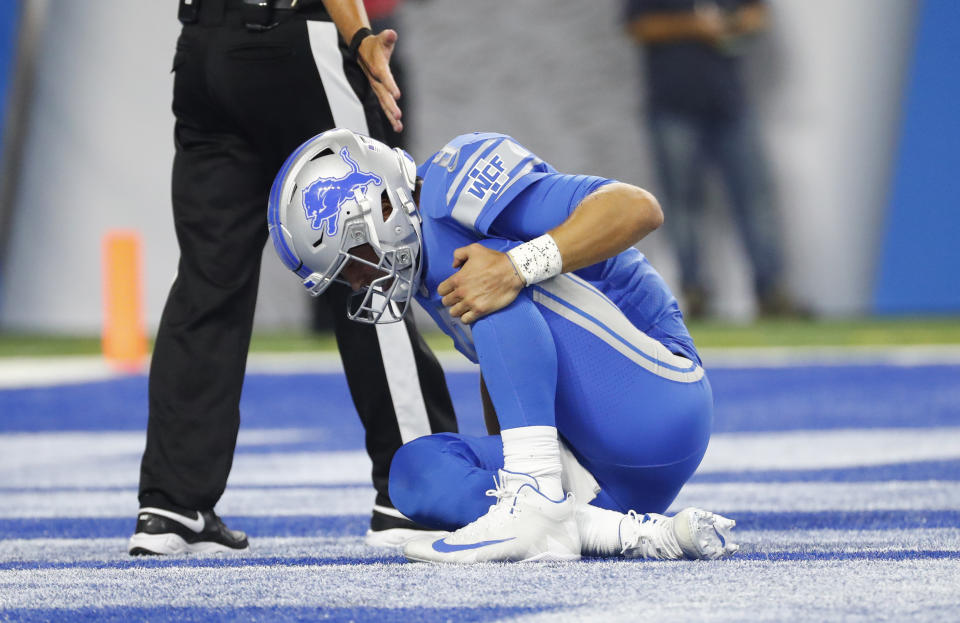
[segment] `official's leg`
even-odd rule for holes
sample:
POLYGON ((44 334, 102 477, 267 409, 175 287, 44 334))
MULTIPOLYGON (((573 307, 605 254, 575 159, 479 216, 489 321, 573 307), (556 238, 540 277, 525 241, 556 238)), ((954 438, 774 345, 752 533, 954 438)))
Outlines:
POLYGON ((177 69, 174 95, 176 153, 173 170, 173 213, 181 255, 176 279, 165 306, 154 349, 149 386, 149 416, 146 448, 141 467, 140 496, 141 506, 173 506, 188 509, 212 509, 223 492, 231 465, 239 421, 239 402, 256 299, 261 253, 267 234, 263 214, 269 184, 258 153, 211 106, 204 90, 202 37, 188 37, 179 44, 191 49, 177 69))
MULTIPOLYGON (((242 30, 224 44, 223 62, 217 72, 230 86, 229 109, 232 116, 240 120, 267 158, 271 175, 276 175, 286 157, 303 141, 333 127, 344 127, 376 137, 381 133, 377 102, 363 73, 353 60, 345 57, 334 23, 306 20, 285 14, 287 19, 271 30, 258 35, 255 46, 242 30), (276 97, 283 97, 283 110, 277 110, 276 97)), ((457 430, 454 413, 442 369, 410 321, 376 328, 347 320, 345 312, 348 289, 336 287, 323 294, 323 302, 331 308, 338 345, 354 403, 365 428, 367 449, 373 464, 373 481, 378 493, 372 524, 379 529, 392 522, 408 527, 403 517, 396 517, 388 495, 387 478, 391 457, 403 442, 434 432, 457 430)))
POLYGON ((345 312, 347 287, 332 287, 326 295, 333 310, 334 326, 340 354, 353 400, 366 432, 366 446, 373 465, 373 482, 377 492, 376 505, 389 509, 393 507, 388 491, 388 474, 393 455, 402 444, 433 432, 456 432, 456 423, 442 370, 430 351, 423 352, 413 340, 423 341, 413 328, 404 323, 394 325, 385 331, 349 320, 345 312))

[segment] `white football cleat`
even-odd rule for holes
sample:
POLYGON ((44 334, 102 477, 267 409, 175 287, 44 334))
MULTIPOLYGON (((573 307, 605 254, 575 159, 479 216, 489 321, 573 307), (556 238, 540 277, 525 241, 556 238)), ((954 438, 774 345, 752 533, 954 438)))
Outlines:
POLYGON ((411 541, 404 548, 404 554, 410 561, 469 564, 481 562, 575 561, 580 559, 580 540, 574 513, 574 500, 572 494, 560 501, 551 500, 539 492, 534 477, 499 470, 499 482, 495 479, 496 488, 485 493, 498 499, 481 518, 439 539, 428 538, 411 541))
POLYGON ((629 511, 621 521, 620 530, 621 554, 629 558, 643 558, 663 560, 692 559, 715 559, 736 552, 739 547, 730 540, 730 532, 735 525, 734 521, 713 513, 694 508, 686 508, 672 517, 650 513, 642 515, 629 511))
POLYGON ((735 521, 714 513, 695 508, 686 508, 677 513, 672 519, 674 533, 681 548, 688 559, 707 559, 711 560, 735 553, 739 549, 738 545, 732 542, 730 532, 737 525, 735 521))

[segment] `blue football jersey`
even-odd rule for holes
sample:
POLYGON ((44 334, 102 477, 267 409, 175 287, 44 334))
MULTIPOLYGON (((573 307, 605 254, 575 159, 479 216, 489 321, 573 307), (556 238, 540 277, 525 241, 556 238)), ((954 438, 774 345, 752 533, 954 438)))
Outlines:
MULTIPOLYGON (((563 222, 587 195, 612 180, 591 176, 562 174, 508 136, 495 133, 473 133, 456 137, 418 168, 418 175, 423 178, 420 200, 425 263, 422 283, 417 299, 462 353, 476 363, 477 358, 469 326, 450 316, 437 293, 437 286, 455 272, 452 266, 454 249, 476 242, 502 252, 544 233, 563 222)), ((701 363, 682 318, 676 300, 660 276, 638 250, 631 248, 605 261, 574 272, 612 300, 638 329, 662 343, 671 351, 701 363)))

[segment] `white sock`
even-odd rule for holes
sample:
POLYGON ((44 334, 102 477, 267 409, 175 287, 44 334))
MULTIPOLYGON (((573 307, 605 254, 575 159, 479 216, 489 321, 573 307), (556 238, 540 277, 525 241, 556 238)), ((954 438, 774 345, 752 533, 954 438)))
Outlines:
POLYGON ((501 435, 503 441, 504 459, 504 467, 506 471, 528 474, 537 480, 540 492, 550 499, 559 501, 565 498, 560 476, 562 471, 559 445, 556 428, 551 426, 527 426, 502 430, 501 435))
POLYGON ((607 557, 616 556, 621 553, 622 545, 620 541, 620 524, 625 515, 618 512, 584 504, 577 507, 576 514, 577 523, 581 538, 581 553, 585 556, 607 557))

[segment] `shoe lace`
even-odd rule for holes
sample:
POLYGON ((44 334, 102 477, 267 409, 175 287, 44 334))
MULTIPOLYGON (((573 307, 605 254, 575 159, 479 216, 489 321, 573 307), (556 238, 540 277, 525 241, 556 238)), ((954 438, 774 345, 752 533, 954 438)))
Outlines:
MULTIPOLYGON (((476 520, 452 533, 450 538, 462 538, 468 541, 477 539, 473 537, 484 535, 501 526, 509 519, 515 507, 517 491, 504 486, 502 479, 498 481, 497 477, 493 476, 494 488, 486 490, 485 495, 497 499, 489 508, 488 512, 476 520)), ((451 542, 449 537, 447 542, 451 542)))
POLYGON ((515 498, 517 491, 513 489, 508 489, 504 486, 502 478, 499 482, 497 478, 494 474, 493 479, 495 488, 486 490, 485 495, 489 497, 494 497, 498 500, 491 506, 491 510, 498 505, 504 500, 515 498))
POLYGON ((670 524, 670 518, 659 515, 647 513, 641 516, 632 510, 628 510, 625 520, 631 529, 621 537, 622 548, 620 553, 624 554, 631 550, 638 550, 644 558, 657 559, 668 559, 681 557, 682 553, 677 542, 670 524))

